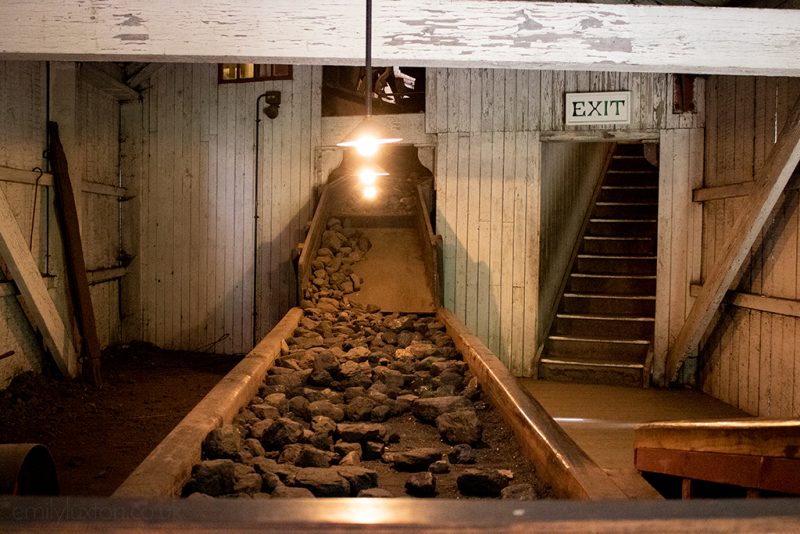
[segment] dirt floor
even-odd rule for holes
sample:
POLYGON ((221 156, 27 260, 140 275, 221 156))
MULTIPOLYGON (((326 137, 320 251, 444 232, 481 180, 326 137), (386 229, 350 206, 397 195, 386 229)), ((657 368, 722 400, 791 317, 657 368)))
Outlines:
POLYGON ((42 443, 48 447, 55 461, 62 495, 109 496, 148 454, 212 387, 239 361, 239 357, 195 353, 163 351, 149 346, 136 346, 117 350, 105 356, 102 362, 103 387, 99 389, 77 382, 27 374, 17 377, 7 390, 0 392, 0 443, 42 443))

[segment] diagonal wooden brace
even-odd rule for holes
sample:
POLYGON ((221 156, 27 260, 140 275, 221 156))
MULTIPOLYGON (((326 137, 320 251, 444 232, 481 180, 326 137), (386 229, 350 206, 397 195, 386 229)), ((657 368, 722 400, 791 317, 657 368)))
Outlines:
POLYGON ((66 328, 47 289, 40 272, 17 223, 6 196, 0 187, 0 253, 27 306, 35 327, 42 335, 45 347, 52 356, 62 373, 67 377, 74 378, 78 373, 77 355, 70 332, 66 328))
POLYGON ((695 351, 703 335, 710 325, 718 308, 726 293, 736 281, 743 264, 765 224, 769 219, 784 189, 800 160, 800 98, 789 113, 778 140, 756 176, 756 180, 746 209, 740 213, 722 256, 716 264, 705 282, 668 354, 666 379, 673 381, 685 359, 695 351))

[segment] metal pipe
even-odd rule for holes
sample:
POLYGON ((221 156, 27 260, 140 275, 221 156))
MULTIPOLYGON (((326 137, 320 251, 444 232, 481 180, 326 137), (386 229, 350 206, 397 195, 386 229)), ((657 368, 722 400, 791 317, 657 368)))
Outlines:
POLYGON ((372 33, 372 0, 366 0, 366 41, 365 64, 365 95, 366 117, 370 117, 372 113, 372 57, 371 53, 372 33))
POLYGON ((252 337, 252 345, 254 348, 258 341, 257 336, 258 304, 257 299, 258 265, 258 231, 259 209, 259 181, 260 159, 260 112, 261 114, 260 102, 262 98, 266 98, 266 92, 257 97, 256 106, 255 146, 254 199, 254 220, 253 265, 252 322, 253 320, 252 337))

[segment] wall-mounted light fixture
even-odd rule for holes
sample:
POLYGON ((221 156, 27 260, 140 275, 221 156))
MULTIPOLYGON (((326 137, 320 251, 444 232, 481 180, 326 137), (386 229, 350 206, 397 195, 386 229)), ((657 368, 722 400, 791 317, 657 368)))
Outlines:
POLYGON ((267 117, 271 119, 277 118, 281 101, 281 95, 280 91, 268 91, 264 93, 264 100, 266 105, 263 110, 267 117))

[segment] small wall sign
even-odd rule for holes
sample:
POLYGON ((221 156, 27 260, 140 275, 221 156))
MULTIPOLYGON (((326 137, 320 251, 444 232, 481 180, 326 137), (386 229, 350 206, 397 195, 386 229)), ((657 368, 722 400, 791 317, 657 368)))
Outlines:
POLYGON ((565 100, 565 125, 608 124, 630 124, 630 91, 621 91, 619 92, 575 93, 567 93, 565 100))

